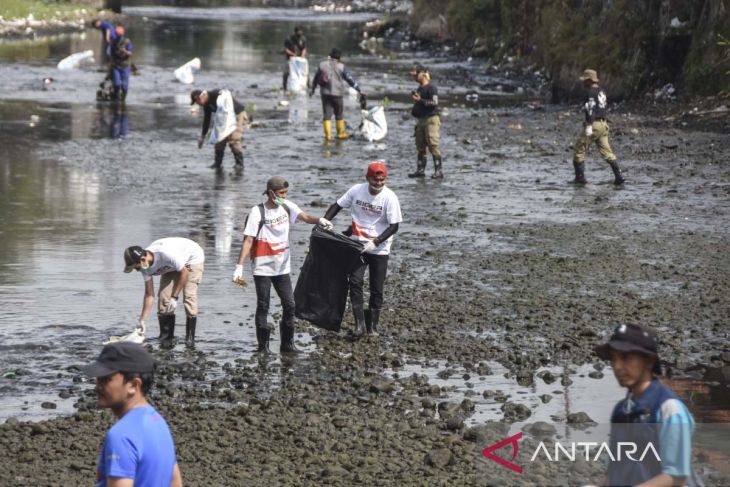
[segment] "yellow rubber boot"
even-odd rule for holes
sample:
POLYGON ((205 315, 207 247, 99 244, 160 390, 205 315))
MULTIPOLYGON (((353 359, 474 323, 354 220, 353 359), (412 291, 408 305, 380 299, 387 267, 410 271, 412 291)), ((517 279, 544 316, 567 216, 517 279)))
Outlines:
POLYGON ((331 120, 324 120, 322 123, 326 141, 331 141, 332 139, 332 124, 331 120))
POLYGON ((336 120, 336 124, 337 136, 338 139, 347 139, 351 136, 345 132, 345 121, 344 119, 342 120, 336 120))

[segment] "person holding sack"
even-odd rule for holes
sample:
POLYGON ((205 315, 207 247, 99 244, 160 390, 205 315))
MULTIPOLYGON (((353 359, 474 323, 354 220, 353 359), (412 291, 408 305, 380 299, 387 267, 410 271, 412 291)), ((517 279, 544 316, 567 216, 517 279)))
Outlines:
POLYGON ((280 353, 296 354, 302 352, 294 346, 294 320, 295 306, 290 274, 289 225, 298 221, 312 224, 317 224, 326 229, 332 229, 332 224, 324 218, 319 218, 302 211, 297 205, 287 199, 289 184, 283 177, 275 176, 268 180, 264 194, 267 198, 265 202, 252 207, 249 211, 244 230, 244 239, 233 277, 234 282, 239 283, 244 279, 243 263, 250 257, 257 298, 255 322, 258 347, 256 352, 269 353, 269 340, 272 327, 267 322, 270 300, 270 291, 272 284, 281 301, 283 312, 280 324, 280 353))

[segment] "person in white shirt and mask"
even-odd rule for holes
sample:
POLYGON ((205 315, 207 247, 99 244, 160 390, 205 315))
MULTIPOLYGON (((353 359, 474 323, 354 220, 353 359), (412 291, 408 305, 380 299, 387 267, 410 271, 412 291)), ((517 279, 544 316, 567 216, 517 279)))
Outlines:
POLYGON ((324 228, 331 229, 332 225, 328 220, 305 213, 294 203, 286 199, 289 191, 289 184, 283 177, 275 176, 268 180, 264 194, 267 198, 265 202, 252 207, 249 211, 244 230, 244 239, 233 277, 233 282, 240 283, 243 279, 244 271, 243 264, 250 257, 257 298, 255 318, 258 352, 269 353, 269 340, 272 327, 267 322, 270 300, 270 291, 272 284, 280 299, 283 310, 280 326, 280 352, 294 354, 302 352, 294 346, 294 321, 295 305, 290 273, 289 224, 299 221, 311 224, 318 224, 324 228))

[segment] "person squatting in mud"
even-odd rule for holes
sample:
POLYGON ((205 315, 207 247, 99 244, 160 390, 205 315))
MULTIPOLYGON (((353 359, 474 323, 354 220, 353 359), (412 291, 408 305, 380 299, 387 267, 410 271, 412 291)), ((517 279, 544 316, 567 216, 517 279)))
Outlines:
POLYGON ((289 240, 289 224, 301 221, 311 224, 317 224, 326 229, 332 229, 332 224, 324 218, 319 218, 304 212, 295 204, 287 199, 290 184, 282 177, 274 176, 267 181, 265 193, 266 201, 250 208, 245 225, 243 242, 232 280, 239 285, 243 281, 244 263, 250 257, 257 298, 255 317, 256 334, 258 346, 257 351, 263 353, 270 353, 269 342, 272 327, 267 320, 270 303, 270 292, 272 284, 281 301, 283 310, 280 325, 280 353, 296 354, 301 352, 294 345, 295 305, 290 275, 291 270, 289 240))
POLYGON ((341 61, 341 51, 334 47, 330 53, 329 57, 320 63, 312 82, 310 96, 313 96, 318 85, 320 89, 323 113, 323 128, 326 142, 332 140, 332 124, 331 119, 334 114, 338 139, 346 139, 350 137, 345 128, 346 124, 343 116, 344 106, 343 97, 346 91, 345 82, 366 98, 366 93, 362 91, 358 83, 354 80, 345 66, 341 61))
POLYGON ((308 50, 306 37, 304 35, 304 29, 300 26, 296 26, 294 29, 293 34, 286 38, 284 42, 284 51, 286 59, 286 62, 283 69, 283 79, 282 77, 283 86, 282 90, 286 93, 289 76, 289 59, 292 57, 302 57, 306 58, 308 50))
POLYGON ((580 78, 586 91, 586 100, 583 105, 585 120, 583 130, 574 143, 574 151, 573 162, 575 174, 574 184, 586 184, 585 171, 585 156, 589 146, 595 142, 601 155, 612 169, 615 179, 613 184, 618 185, 624 184, 625 180, 619 167, 615 156, 609 144, 609 127, 606 120, 607 98, 605 92, 600 88, 596 70, 586 69, 580 78))
POLYGON ((443 179, 442 162, 442 155, 439 147, 440 129, 441 123, 439 115, 438 94, 438 89, 432 81, 427 68, 417 62, 411 69, 409 74, 419 84, 418 88, 411 93, 414 104, 410 113, 418 120, 415 127, 415 140, 417 152, 417 167, 415 172, 408 174, 409 177, 416 178, 425 177, 425 171, 427 164, 427 150, 431 153, 434 164, 434 172, 431 177, 435 179, 443 179))
POLYGON ((642 461, 611 461, 608 466, 608 480, 601 485, 699 486, 703 484, 695 474, 691 465, 691 450, 694 421, 688 409, 671 389, 660 382, 661 368, 658 355, 657 335, 648 326, 620 324, 614 331, 608 342, 594 349, 601 359, 609 360, 618 384, 627 389, 627 396, 615 406, 612 413, 610 439, 612 452, 620 442, 635 443, 641 452, 650 442, 658 454, 658 458, 653 455, 646 455, 642 461))
POLYGON ((184 304, 186 316, 186 344, 193 345, 197 323, 198 307, 197 291, 203 275, 205 258, 203 249, 194 241, 179 237, 170 237, 154 241, 145 250, 138 246, 127 247, 124 252, 125 265, 124 272, 128 273, 134 270, 141 272, 144 282, 144 294, 143 307, 138 320, 138 327, 144 335, 146 320, 151 310, 154 299, 154 289, 153 276, 160 275, 158 299, 158 318, 160 329, 160 340, 164 346, 174 346, 175 313, 180 292, 183 292, 184 304))
POLYGON ((235 160, 235 170, 243 171, 244 165, 244 157, 242 151, 242 140, 244 128, 250 121, 243 105, 234 98, 229 90, 222 89, 206 90, 196 90, 191 91, 191 105, 196 104, 203 107, 204 115, 201 134, 197 139, 198 149, 202 148, 206 137, 214 138, 214 163, 209 167, 215 169, 221 169, 226 143, 230 148, 235 160), (225 110, 234 111, 231 115, 235 117, 235 128, 230 126, 230 133, 221 132, 225 128, 217 126, 219 122, 218 117, 225 110), (217 114, 210 134, 212 114, 217 114))
POLYGON ((127 342, 119 342, 105 346, 96 360, 82 368, 83 373, 96 379, 95 391, 97 395, 99 408, 110 408, 118 420, 105 435, 103 447, 98 459, 95 486, 100 487, 128 487, 139 485, 182 487, 182 477, 177 463, 174 441, 167 422, 147 400, 147 396, 154 382, 155 363, 153 357, 140 345, 127 342))
POLYGON ((112 40, 110 48, 111 55, 113 99, 117 101, 125 102, 129 88, 129 81, 131 69, 130 64, 130 59, 133 54, 133 44, 125 35, 125 28, 119 24, 115 29, 115 35, 112 40))
POLYGON ((385 185, 388 173, 385 163, 375 161, 369 164, 366 175, 366 183, 355 184, 347 192, 328 208, 324 218, 330 221, 344 208, 351 208, 352 228, 351 238, 364 244, 361 264, 348 275, 350 299, 356 327, 354 334, 359 337, 366 333, 377 336, 380 315, 383 304, 383 293, 391 244, 402 220, 401 208, 397 195, 385 185), (364 310, 363 283, 366 268, 369 269, 370 293, 368 311, 364 310))

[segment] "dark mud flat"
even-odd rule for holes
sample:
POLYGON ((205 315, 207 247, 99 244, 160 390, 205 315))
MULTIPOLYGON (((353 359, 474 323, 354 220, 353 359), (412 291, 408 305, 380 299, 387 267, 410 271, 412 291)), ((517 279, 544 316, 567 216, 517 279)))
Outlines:
MULTIPOLYGON (((509 385, 553 382, 558 393, 572 382, 597 380, 603 369, 590 351, 618 321, 648 323, 659 328, 667 373, 674 378, 707 379, 727 391, 730 269, 730 141, 725 133, 697 129, 679 120, 613 113, 613 145, 630 182, 622 189, 614 189, 609 168, 592 151, 587 165, 588 187, 572 187, 569 145, 578 129, 579 116, 561 107, 542 109, 453 108, 444 119, 447 179, 442 183, 393 180, 393 189, 401 187, 410 224, 396 237, 381 337, 354 341, 302 325, 300 339, 311 338, 314 351, 299 359, 242 359, 222 364, 212 355, 194 351, 156 352, 162 367, 152 400, 169 420, 178 448, 178 458, 186 485, 560 485, 557 465, 543 465, 519 476, 479 459, 481 448, 504 438, 514 421, 530 423, 540 407, 522 400, 509 385), (437 362, 446 378, 456 370, 474 378, 492 375, 496 363, 505 369, 504 389, 479 390, 456 399, 451 387, 436 385, 424 375, 408 373, 409 367, 437 362), (467 422, 481 398, 491 398, 497 422, 475 426, 467 422), (595 364, 592 377, 579 377, 576 371, 581 364, 595 364), (545 374, 537 369, 561 365, 562 374, 545 374)), ((74 416, 35 423, 8 422, 0 426, 0 474, 1 485, 79 485, 93 482, 96 458, 111 415, 95 410, 92 387, 83 385, 74 416)), ((730 476, 710 471, 706 456, 697 461, 708 485, 730 485, 730 476)), ((413 160, 410 139, 391 140, 392 159, 413 160)), ((601 465, 581 465, 581 483, 600 481, 601 465)), ((728 404, 713 407, 703 421, 728 423, 728 404)), ((607 402, 604 417, 590 418, 606 423, 612 406, 607 402)), ((556 415, 555 425, 565 425, 568 417, 556 415)))

